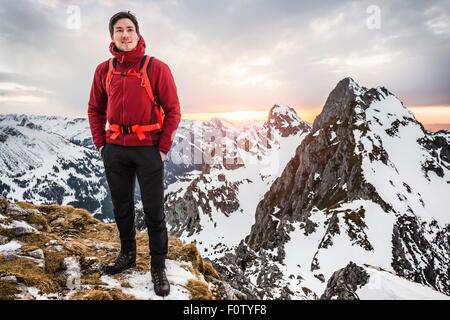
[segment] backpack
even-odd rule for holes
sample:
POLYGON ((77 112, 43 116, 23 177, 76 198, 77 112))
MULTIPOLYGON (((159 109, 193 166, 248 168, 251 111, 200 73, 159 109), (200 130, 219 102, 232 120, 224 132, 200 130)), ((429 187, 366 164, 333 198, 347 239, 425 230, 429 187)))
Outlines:
POLYGON ((157 100, 155 99, 148 75, 149 68, 154 57, 150 57, 144 54, 140 64, 139 72, 137 72, 133 69, 130 69, 126 72, 120 72, 116 71, 117 59, 112 57, 109 61, 109 66, 106 78, 106 91, 108 98, 110 94, 110 86, 112 79, 115 75, 122 76, 134 76, 141 79, 141 85, 146 91, 150 99, 155 113, 157 117, 157 123, 148 125, 141 125, 125 126, 114 124, 110 124, 110 130, 112 130, 111 139, 115 140, 120 134, 137 133, 139 140, 143 140, 145 136, 143 132, 162 130, 163 124, 163 111, 157 100))

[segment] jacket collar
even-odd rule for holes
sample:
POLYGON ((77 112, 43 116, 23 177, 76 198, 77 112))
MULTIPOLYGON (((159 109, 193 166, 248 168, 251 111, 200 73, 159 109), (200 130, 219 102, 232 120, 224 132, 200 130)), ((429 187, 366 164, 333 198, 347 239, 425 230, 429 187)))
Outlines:
POLYGON ((141 35, 138 40, 137 46, 132 50, 127 52, 119 51, 120 50, 116 47, 114 42, 112 41, 109 47, 109 49, 112 55, 116 58, 119 63, 133 64, 141 60, 145 53, 145 50, 146 46, 145 41, 141 35))

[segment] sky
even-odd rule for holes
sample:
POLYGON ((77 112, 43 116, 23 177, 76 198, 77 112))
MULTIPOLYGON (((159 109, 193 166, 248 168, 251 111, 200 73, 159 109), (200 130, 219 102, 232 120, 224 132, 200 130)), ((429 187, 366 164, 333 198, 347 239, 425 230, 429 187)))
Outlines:
POLYGON ((147 54, 154 56, 168 64, 176 81, 183 117, 203 119, 217 115, 263 119, 274 104, 282 104, 295 108, 301 117, 310 122, 321 110, 329 93, 342 78, 349 76, 361 85, 368 87, 384 86, 397 96, 424 123, 450 124, 450 0, 434 1, 296 1, 246 0, 211 1, 199 0, 135 1, 103 0, 5 0, 0 5, 0 103, 0 113, 16 113, 70 116, 87 116, 87 104, 94 71, 98 64, 110 58, 108 22, 113 13, 128 9, 138 17, 141 33, 147 44, 147 54))

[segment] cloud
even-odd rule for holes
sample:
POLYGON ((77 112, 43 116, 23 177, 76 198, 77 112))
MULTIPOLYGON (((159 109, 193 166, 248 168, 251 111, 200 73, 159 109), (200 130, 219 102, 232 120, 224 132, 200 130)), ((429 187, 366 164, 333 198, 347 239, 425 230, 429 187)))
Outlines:
POLYGON ((33 96, 29 95, 25 96, 17 96, 19 95, 13 96, 4 96, 0 94, 0 103, 5 103, 3 102, 12 103, 39 103, 47 101, 47 100, 41 97, 33 96))
POLYGON ((332 31, 338 30, 338 26, 342 23, 344 17, 344 13, 342 12, 337 13, 339 14, 333 14, 333 16, 332 17, 322 18, 313 19, 310 23, 309 27, 311 28, 315 35, 316 36, 321 37, 325 36, 329 36, 334 32, 332 31))
POLYGON ((427 19, 426 21, 426 25, 433 33, 437 35, 450 36, 450 15, 447 7, 447 11, 439 5, 435 5, 425 10, 424 14, 427 19))
MULTIPOLYGON (((130 10, 136 13, 140 23, 141 32, 148 43, 147 53, 157 57, 169 65, 175 78, 183 112, 227 111, 225 106, 245 106, 250 110, 264 110, 281 101, 298 109, 322 107, 330 91, 342 77, 351 76, 365 86, 386 86, 409 105, 450 105, 450 84, 449 67, 450 45, 448 32, 450 9, 447 1, 379 1, 382 28, 373 31, 367 27, 367 7, 373 5, 373 1, 318 1, 305 3, 301 1, 241 0, 220 1, 184 0, 160 1, 126 1, 84 0, 80 1, 32 0, 26 1, 6 1, 0 12, 0 39, 4 45, 0 53, 0 82, 12 82, 23 86, 39 88, 42 92, 34 96, 45 98, 49 110, 59 110, 60 114, 74 114, 85 115, 93 73, 97 65, 110 57, 108 50, 109 41, 108 22, 111 15, 120 10, 130 10), (67 29, 67 5, 79 5, 81 18, 80 30, 67 29)), ((4 101, 1 106, 3 111, 8 102, 4 101)))
POLYGON ((47 100, 46 96, 50 93, 48 90, 30 86, 26 86, 15 82, 0 82, 0 103, 14 103, 18 102, 23 103, 35 103, 46 102, 47 100))

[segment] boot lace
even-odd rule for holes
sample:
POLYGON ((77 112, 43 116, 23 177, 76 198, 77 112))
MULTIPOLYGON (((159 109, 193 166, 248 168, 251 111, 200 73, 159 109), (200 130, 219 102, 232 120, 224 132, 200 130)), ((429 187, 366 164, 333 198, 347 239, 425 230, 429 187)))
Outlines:
POLYGON ((156 285, 161 285, 164 283, 168 282, 166 274, 164 270, 155 270, 157 271, 153 271, 152 274, 153 279, 156 285))

